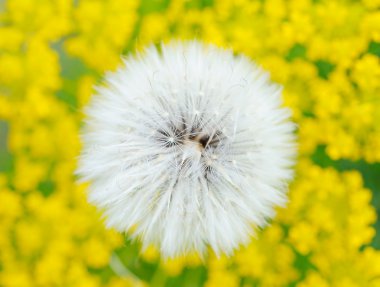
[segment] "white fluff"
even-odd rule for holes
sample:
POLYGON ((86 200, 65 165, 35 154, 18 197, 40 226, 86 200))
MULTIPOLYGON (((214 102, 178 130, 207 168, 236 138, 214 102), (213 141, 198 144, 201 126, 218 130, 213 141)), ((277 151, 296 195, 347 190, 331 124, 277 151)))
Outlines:
POLYGON ((294 125, 289 119, 290 113, 288 109, 281 107, 281 87, 269 82, 268 75, 245 57, 235 56, 233 52, 193 41, 164 44, 157 50, 153 45, 137 56, 128 58, 116 72, 107 74, 105 78, 105 85, 97 88, 97 93, 86 110, 87 119, 83 134, 84 147, 79 162, 78 174, 85 181, 90 181, 89 200, 104 211, 107 225, 122 231, 132 231, 134 236, 141 239, 144 247, 152 244, 158 247, 164 257, 171 257, 195 251, 201 254, 210 246, 217 254, 229 254, 241 244, 247 243, 255 228, 264 226, 267 219, 274 217, 274 207, 286 203, 287 182, 293 177, 291 168, 295 154, 294 137, 294 125))

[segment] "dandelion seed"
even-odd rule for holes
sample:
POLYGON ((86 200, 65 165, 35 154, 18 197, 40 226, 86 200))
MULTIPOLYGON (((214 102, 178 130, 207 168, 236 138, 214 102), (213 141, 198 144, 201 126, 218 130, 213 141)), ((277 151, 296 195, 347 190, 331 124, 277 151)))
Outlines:
POLYGON ((274 214, 274 207, 285 203, 287 183, 292 177, 292 162, 295 154, 293 133, 294 125, 289 119, 290 111, 281 107, 281 87, 269 82, 267 74, 244 56, 234 56, 233 52, 195 42, 164 44, 159 52, 155 47, 150 47, 140 55, 127 59, 122 67, 106 76, 106 85, 98 88, 97 94, 87 109, 87 119, 83 135, 84 148, 79 162, 78 173, 83 180, 90 181, 89 200, 104 211, 107 224, 121 231, 132 231, 134 236, 141 239, 144 248, 152 244, 157 246, 166 258, 195 251, 203 254, 209 246, 217 253, 231 254, 239 245, 247 243, 257 227, 262 227, 274 214))

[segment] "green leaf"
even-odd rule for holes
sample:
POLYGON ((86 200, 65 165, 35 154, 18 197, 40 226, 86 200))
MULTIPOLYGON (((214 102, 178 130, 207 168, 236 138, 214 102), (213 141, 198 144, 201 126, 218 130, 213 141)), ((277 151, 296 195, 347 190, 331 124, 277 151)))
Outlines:
POLYGON ((334 70, 335 67, 336 66, 331 63, 327 61, 323 60, 317 60, 315 63, 316 66, 318 70, 318 74, 321 78, 326 79, 328 79, 329 74, 334 70))
POLYGON ((6 172, 4 173, 10 172, 13 168, 13 158, 10 152, 9 152, 7 148, 8 128, 8 123, 4 121, 0 120, 0 172, 6 172))

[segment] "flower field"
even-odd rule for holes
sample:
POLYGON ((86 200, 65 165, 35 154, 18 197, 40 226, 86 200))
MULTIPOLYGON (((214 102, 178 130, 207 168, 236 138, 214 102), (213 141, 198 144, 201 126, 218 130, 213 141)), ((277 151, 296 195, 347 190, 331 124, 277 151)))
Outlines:
POLYGON ((134 286, 183 286, 230 287, 267 286, 327 287, 380 286, 380 223, 377 219, 380 209, 380 0, 253 0, 0 0, 0 287, 55 286, 111 287, 134 286), (139 242, 131 242, 128 237, 106 228, 98 210, 86 202, 87 184, 79 184, 74 173, 81 148, 79 135, 83 118, 83 110, 93 93, 94 85, 101 83, 105 72, 116 70, 123 56, 134 53, 150 43, 158 44, 173 39, 195 39, 232 49, 249 57, 269 72, 273 81, 282 84, 285 105, 291 108, 297 126, 298 154, 295 179, 290 185, 288 205, 278 209, 275 219, 255 237, 249 245, 243 246, 231 257, 210 255, 203 259, 193 255, 163 261, 153 247, 141 252, 139 242))

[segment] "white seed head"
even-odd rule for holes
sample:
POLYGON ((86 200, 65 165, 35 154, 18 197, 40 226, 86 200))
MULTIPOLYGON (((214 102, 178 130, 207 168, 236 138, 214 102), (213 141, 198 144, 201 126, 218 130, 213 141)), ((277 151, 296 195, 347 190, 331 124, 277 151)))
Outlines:
POLYGON ((286 203, 287 182, 293 177, 291 168, 295 154, 294 137, 294 125, 289 119, 290 111, 282 106, 280 86, 269 82, 268 75, 244 56, 234 56, 234 52, 195 42, 174 42, 163 45, 157 50, 153 45, 137 56, 128 58, 116 72, 107 74, 104 86, 100 87, 86 111, 87 118, 82 136, 84 145, 79 162, 78 173, 83 181, 90 181, 89 200, 104 211, 107 225, 122 231, 129 231, 143 242, 143 248, 151 244, 158 247, 164 257, 172 257, 194 251, 203 254, 209 245, 217 254, 229 254, 241 244, 247 243, 256 228, 264 226, 267 219, 274 217, 274 207, 286 203))

